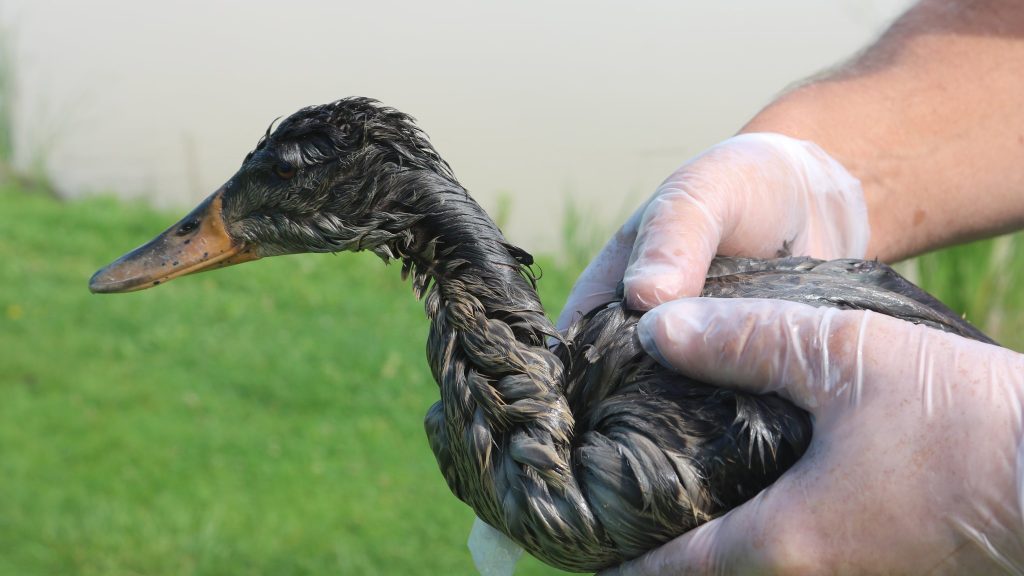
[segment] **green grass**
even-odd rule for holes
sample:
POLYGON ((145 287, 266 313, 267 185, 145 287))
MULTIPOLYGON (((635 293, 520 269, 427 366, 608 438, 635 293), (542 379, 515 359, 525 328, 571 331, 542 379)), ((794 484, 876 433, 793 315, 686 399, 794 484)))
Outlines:
MULTIPOLYGON (((314 255, 274 259, 175 281, 170 287, 118 296, 91 296, 85 286, 92 271, 165 227, 177 217, 103 198, 64 204, 8 188, 0 190, 0 575, 47 575, 420 574, 472 573, 472 563, 464 544, 473 514, 446 489, 422 432, 422 415, 437 396, 423 353, 427 325, 420 307, 394 268, 386 269, 372 255, 314 255)), ((922 283, 970 316, 999 324, 995 336, 1020 349, 1024 307, 1019 289, 1024 251, 1016 239, 996 251, 982 243, 920 260, 922 283)), ((546 262, 541 287, 546 303, 562 303, 577 270, 546 262)), ((522 574, 551 574, 552 570, 531 559, 523 562, 522 574)))
POLYGON ((908 267, 916 273, 916 280, 924 287, 1005 346, 1020 351, 1024 350, 1024 232, 1013 235, 970 243, 925 255, 909 263, 908 267))
MULTIPOLYGON (((272 259, 216 273, 179 279, 167 288, 116 296, 90 296, 85 285, 92 271, 167 226, 175 217, 103 198, 66 204, 8 189, 0 192, 0 575, 42 575, 415 574, 470 573, 473 567, 465 543, 473 514, 447 491, 425 439, 421 417, 438 395, 423 354, 427 325, 421 308, 397 273, 370 255, 317 255, 272 259)), ((571 278, 545 266, 549 301, 562 301, 571 278)), ((524 572, 531 575, 554 572, 531 559, 524 572)))

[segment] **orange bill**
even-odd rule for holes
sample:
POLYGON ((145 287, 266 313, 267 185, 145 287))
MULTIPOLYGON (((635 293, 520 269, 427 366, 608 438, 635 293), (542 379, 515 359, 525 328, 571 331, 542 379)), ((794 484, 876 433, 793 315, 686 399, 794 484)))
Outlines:
POLYGON ((94 274, 90 281, 89 290, 95 293, 114 293, 141 290, 155 286, 180 276, 254 260, 260 258, 254 247, 232 240, 227 233, 221 213, 223 192, 219 189, 180 221, 146 244, 123 256, 94 274))

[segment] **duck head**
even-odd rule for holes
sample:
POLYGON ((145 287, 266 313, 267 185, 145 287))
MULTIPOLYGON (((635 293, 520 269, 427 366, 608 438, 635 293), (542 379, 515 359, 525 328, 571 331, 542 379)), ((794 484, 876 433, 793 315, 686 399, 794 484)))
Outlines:
POLYGON ((412 238, 411 228, 418 218, 410 195, 430 186, 416 186, 415 179, 455 181, 447 164, 439 157, 411 117, 366 98, 351 98, 299 110, 264 135, 233 176, 195 209, 157 237, 96 272, 90 280, 90 291, 100 293, 126 292, 145 289, 188 274, 224 267, 268 256, 296 253, 371 250, 383 258, 395 257, 412 238))

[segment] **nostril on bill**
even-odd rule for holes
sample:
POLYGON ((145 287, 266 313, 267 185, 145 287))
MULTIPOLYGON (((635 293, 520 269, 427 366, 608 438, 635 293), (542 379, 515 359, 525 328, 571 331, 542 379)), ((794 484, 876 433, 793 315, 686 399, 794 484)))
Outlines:
POLYGON ((188 234, 197 230, 199 226, 199 222, 195 219, 191 219, 181 225, 175 233, 178 236, 182 236, 188 234))

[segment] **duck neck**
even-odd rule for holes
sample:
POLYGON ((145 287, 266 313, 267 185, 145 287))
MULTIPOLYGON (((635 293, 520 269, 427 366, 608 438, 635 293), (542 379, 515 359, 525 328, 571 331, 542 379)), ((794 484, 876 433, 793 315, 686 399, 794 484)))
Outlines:
MULTIPOLYGON (((416 212, 423 216, 415 226, 410 244, 405 251, 403 272, 411 277, 417 297, 426 294, 426 311, 432 322, 432 336, 443 337, 446 344, 454 340, 473 360, 469 368, 486 377, 495 378, 536 368, 515 355, 528 350, 548 357, 547 338, 558 333, 545 314, 529 267, 533 259, 528 253, 508 243, 496 225, 479 205, 458 184, 449 184, 419 198, 416 212)), ((432 356, 430 361, 437 377, 445 367, 445 358, 432 356)), ((443 349, 438 342, 431 342, 431 350, 438 352, 443 349)))
POLYGON ((416 213, 423 216, 414 228, 412 240, 402 251, 405 274, 412 273, 414 288, 419 295, 433 282, 424 302, 431 325, 427 350, 432 373, 440 388, 441 400, 427 415, 427 432, 439 463, 452 490, 487 521, 498 525, 502 521, 499 494, 508 493, 498 482, 538 480, 561 488, 572 481, 568 463, 573 419, 564 395, 564 373, 561 361, 546 346, 546 339, 558 333, 545 315, 526 265, 531 261, 529 255, 506 242, 499 229, 477 203, 459 185, 445 181, 417 199, 416 213), (478 489, 465 491, 467 485, 478 489))

